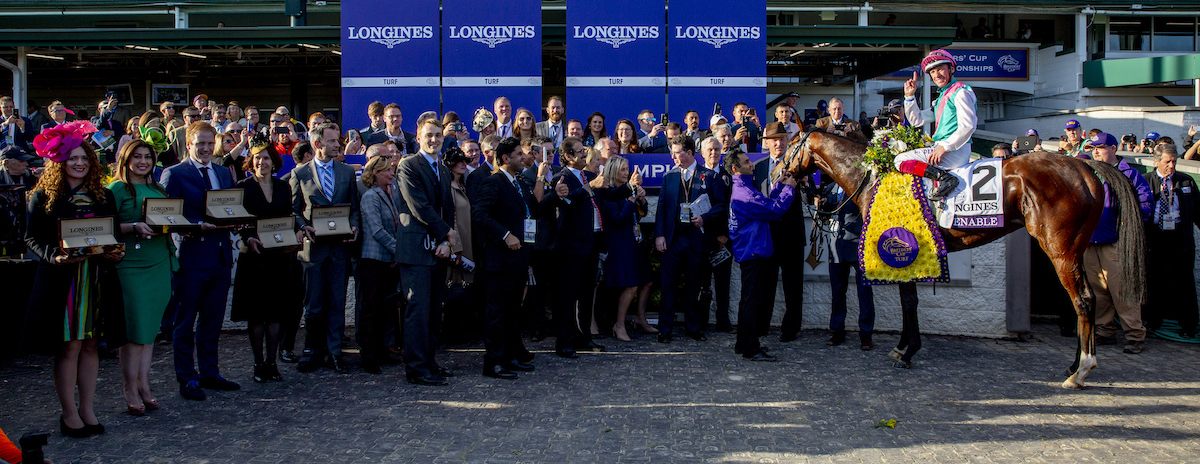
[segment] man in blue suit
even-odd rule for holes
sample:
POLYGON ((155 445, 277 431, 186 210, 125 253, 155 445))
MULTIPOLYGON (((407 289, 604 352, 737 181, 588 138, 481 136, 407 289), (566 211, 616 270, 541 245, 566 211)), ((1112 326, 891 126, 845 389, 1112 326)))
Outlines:
POLYGON ((179 249, 179 270, 175 279, 176 303, 173 334, 174 363, 181 394, 186 399, 203 400, 207 397, 202 388, 221 390, 239 390, 240 386, 223 378, 218 371, 218 340, 224 317, 231 280, 232 250, 229 229, 205 221, 206 191, 231 188, 234 183, 230 171, 212 163, 216 130, 206 122, 194 122, 186 128, 185 143, 188 157, 180 163, 164 170, 160 179, 169 197, 184 199, 184 216, 191 222, 200 224, 200 232, 185 235, 179 249), (198 373, 193 362, 193 350, 199 366, 198 373))
POLYGON ((611 187, 605 177, 596 175, 583 169, 586 165, 586 153, 562 151, 559 160, 566 167, 553 177, 551 182, 558 197, 558 231, 552 247, 557 261, 557 281, 554 286, 553 315, 557 333, 556 355, 569 359, 578 358, 577 350, 601 352, 606 348, 591 341, 590 329, 599 260, 598 256, 605 244, 602 234, 603 224, 598 205, 594 198, 596 189, 605 189, 611 187))
POLYGON ((685 330, 687 335, 698 341, 706 340, 701 325, 708 316, 700 317, 696 305, 699 289, 699 271, 712 250, 707 244, 703 229, 706 222, 715 223, 727 214, 727 200, 719 188, 716 172, 696 163, 694 141, 685 135, 678 135, 669 141, 670 152, 677 166, 664 176, 656 214, 655 231, 655 244, 657 251, 664 254, 661 261, 662 301, 663 309, 659 315, 659 343, 669 343, 672 339, 675 313, 682 307, 685 314, 685 330), (702 214, 692 214, 691 205, 706 194, 711 208, 702 214), (681 275, 684 285, 684 295, 678 298, 676 294, 681 275))

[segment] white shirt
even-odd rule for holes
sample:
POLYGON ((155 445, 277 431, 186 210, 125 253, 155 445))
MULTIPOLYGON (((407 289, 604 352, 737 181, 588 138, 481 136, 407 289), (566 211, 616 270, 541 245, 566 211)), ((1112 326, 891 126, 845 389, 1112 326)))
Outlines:
POLYGON ((695 169, 697 163, 693 162, 691 165, 686 168, 681 168, 681 182, 688 182, 694 175, 695 169))
POLYGON ((497 134, 501 139, 513 136, 512 135, 512 122, 510 121, 509 123, 499 124, 497 134))
MULTIPOLYGON (((957 111, 958 122, 956 131, 944 140, 936 141, 936 145, 945 147, 947 151, 955 151, 969 144, 978 122, 976 111, 976 94, 967 87, 959 91, 953 96, 957 111)), ((921 110, 917 104, 915 98, 906 97, 904 101, 905 117, 912 126, 920 126, 930 122, 934 122, 936 106, 928 110, 921 110)))
POLYGON ((555 134, 553 141, 555 147, 558 147, 561 143, 564 136, 564 129, 562 126, 561 120, 557 123, 549 122, 547 130, 548 130, 547 134, 548 138, 551 134, 555 134))
POLYGON ((201 169, 206 167, 211 189, 215 190, 220 188, 220 183, 219 179, 215 173, 215 166, 210 162, 207 164, 203 164, 189 155, 188 159, 199 171, 202 175, 206 172, 201 169))
MULTIPOLYGON (((1179 215, 1179 204, 1177 199, 1174 194, 1173 190, 1174 186, 1172 181, 1155 169, 1154 171, 1160 180, 1160 198, 1165 199, 1169 196, 1171 201, 1168 204, 1168 212, 1174 215, 1176 224, 1180 222, 1179 215), (1171 181, 1171 185, 1167 184, 1171 181)), ((1153 223, 1162 225, 1162 218, 1158 206, 1159 201, 1155 201, 1154 206, 1154 214, 1153 223)))

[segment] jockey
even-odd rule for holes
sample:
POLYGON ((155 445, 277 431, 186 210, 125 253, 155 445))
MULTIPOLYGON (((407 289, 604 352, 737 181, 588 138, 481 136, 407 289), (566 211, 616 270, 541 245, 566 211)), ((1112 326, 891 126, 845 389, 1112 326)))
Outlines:
POLYGON ((932 52, 922 60, 922 67, 938 87, 940 94, 929 110, 921 111, 916 102, 915 95, 918 85, 916 72, 904 85, 904 111, 909 124, 922 125, 932 118, 936 128, 932 136, 934 147, 917 149, 897 155, 894 163, 897 171, 937 180, 937 189, 930 199, 937 200, 943 198, 957 187, 959 179, 946 171, 967 165, 970 159, 971 149, 970 140, 977 126, 976 97, 971 87, 955 79, 956 62, 949 52, 940 49, 932 52))

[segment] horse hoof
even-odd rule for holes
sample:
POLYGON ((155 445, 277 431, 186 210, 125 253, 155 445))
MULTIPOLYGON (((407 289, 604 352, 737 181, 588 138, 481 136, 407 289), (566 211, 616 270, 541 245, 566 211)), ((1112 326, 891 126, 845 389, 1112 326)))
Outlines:
POLYGON ((1082 390, 1086 388, 1083 384, 1076 382, 1074 376, 1073 376, 1062 383, 1061 387, 1065 389, 1082 390))
POLYGON ((893 348, 888 354, 888 356, 896 360, 900 360, 902 356, 906 353, 906 350, 901 350, 897 348, 893 348))
POLYGON ((893 363, 893 368, 906 369, 911 369, 912 365, 911 361, 905 361, 898 359, 893 363))

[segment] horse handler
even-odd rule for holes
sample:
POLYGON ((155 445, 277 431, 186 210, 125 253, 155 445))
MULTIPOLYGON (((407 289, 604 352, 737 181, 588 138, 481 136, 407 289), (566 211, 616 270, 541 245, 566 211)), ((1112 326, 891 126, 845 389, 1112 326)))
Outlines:
POLYGON ((949 52, 940 49, 932 52, 922 60, 923 71, 927 72, 939 90, 939 97, 934 101, 929 110, 922 111, 916 101, 915 95, 918 85, 916 72, 904 85, 904 111, 909 124, 920 126, 932 118, 936 129, 932 136, 935 146, 930 148, 920 148, 899 154, 893 163, 899 172, 917 175, 937 181, 937 189, 930 199, 937 200, 949 194, 957 187, 959 179, 946 171, 967 165, 970 159, 971 149, 970 140, 977 127, 976 97, 971 87, 955 79, 956 62, 949 52))

